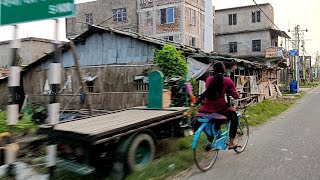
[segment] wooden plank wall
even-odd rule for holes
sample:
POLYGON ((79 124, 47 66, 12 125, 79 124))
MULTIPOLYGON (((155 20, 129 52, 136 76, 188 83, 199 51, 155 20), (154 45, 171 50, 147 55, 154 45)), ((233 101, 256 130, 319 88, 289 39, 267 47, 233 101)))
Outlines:
MULTIPOLYGON (((138 106, 144 106, 146 105, 148 93, 146 92, 122 92, 116 93, 109 92, 105 93, 92 93, 90 94, 93 100, 92 99, 93 104, 92 105, 93 109, 104 110, 116 110, 128 108, 138 106)), ((70 104, 69 103, 73 96, 74 95, 68 94, 61 94, 63 95, 59 95, 60 106, 61 110, 65 108, 67 104, 69 104, 66 109, 78 110, 81 109, 87 109, 86 105, 81 105, 80 102, 80 95, 78 95, 74 98, 70 104)), ((36 102, 44 105, 45 106, 49 103, 49 99, 50 97, 46 95, 41 95, 29 94, 28 97, 28 102, 36 102)))
MULTIPOLYGON (((150 71, 156 67, 153 65, 123 65, 125 66, 118 65, 113 66, 89 67, 82 68, 83 75, 84 73, 89 72, 94 75, 99 75, 94 84, 94 93, 115 92, 132 92, 137 91, 136 83, 133 80, 134 76, 143 74, 144 71, 150 71)), ((24 76, 24 85, 26 94, 43 94, 44 87, 47 77, 47 70, 41 71, 32 71, 28 73, 24 76)), ((67 76, 71 74, 72 80, 72 93, 65 90, 61 93, 66 94, 73 94, 77 91, 80 86, 75 68, 64 68, 62 76, 62 87, 67 80, 67 76)))
MULTIPOLYGON (((93 106, 95 109, 114 110, 137 106, 146 105, 147 93, 145 90, 139 89, 138 91, 136 82, 133 81, 134 76, 139 75, 152 70, 156 68, 154 65, 113 65, 109 66, 87 67, 82 69, 84 75, 87 71, 94 75, 98 75, 94 85, 94 93, 92 93, 93 106)), ((49 97, 43 94, 44 87, 47 77, 47 71, 45 70, 37 71, 33 70, 24 75, 23 79, 24 83, 25 94, 29 96, 29 100, 38 102, 44 105, 47 105, 49 101, 49 97)), ((67 80, 67 76, 71 74, 72 80, 72 93, 64 89, 60 98, 62 109, 67 104, 75 93, 76 93, 80 86, 75 68, 64 68, 62 76, 62 88, 67 80)), ((7 88, 6 83, 2 82, 0 84, 0 109, 5 109, 7 104, 7 88)), ((74 109, 87 108, 80 105, 80 96, 78 95, 68 109, 74 109)))

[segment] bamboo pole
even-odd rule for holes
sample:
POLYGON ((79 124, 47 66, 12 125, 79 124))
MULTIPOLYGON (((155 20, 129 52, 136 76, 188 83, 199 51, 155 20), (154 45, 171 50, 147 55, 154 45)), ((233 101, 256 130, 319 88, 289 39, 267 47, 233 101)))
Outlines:
POLYGON ((89 97, 88 89, 86 85, 82 79, 83 76, 80 69, 79 56, 76 48, 74 42, 70 40, 69 44, 70 44, 74 58, 74 62, 76 67, 76 70, 78 75, 78 79, 81 84, 83 91, 83 93, 86 98, 85 102, 89 110, 89 115, 91 116, 93 115, 92 104, 92 100, 90 95, 89 97))

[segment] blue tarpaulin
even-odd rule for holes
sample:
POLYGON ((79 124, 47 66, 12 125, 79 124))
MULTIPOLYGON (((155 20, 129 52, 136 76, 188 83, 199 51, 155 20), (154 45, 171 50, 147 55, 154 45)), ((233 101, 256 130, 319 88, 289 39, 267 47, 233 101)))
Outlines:
POLYGON ((298 56, 299 54, 297 50, 295 49, 291 50, 289 50, 288 55, 289 57, 294 56, 298 56))

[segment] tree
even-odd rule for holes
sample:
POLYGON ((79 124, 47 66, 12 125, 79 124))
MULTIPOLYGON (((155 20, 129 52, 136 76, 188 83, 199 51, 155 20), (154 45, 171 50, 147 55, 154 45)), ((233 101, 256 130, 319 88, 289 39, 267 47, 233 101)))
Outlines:
POLYGON ((181 51, 178 50, 174 47, 170 45, 164 45, 162 49, 156 52, 155 59, 157 65, 159 69, 164 75, 167 78, 175 76, 180 76, 184 78, 187 74, 187 63, 184 56, 183 56, 181 51))

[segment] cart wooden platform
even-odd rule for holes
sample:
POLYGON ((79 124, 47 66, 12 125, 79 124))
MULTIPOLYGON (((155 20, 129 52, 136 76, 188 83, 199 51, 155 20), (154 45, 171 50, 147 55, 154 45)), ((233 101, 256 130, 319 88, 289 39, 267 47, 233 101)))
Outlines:
POLYGON ((175 120, 183 118, 183 113, 188 109, 185 107, 173 107, 162 109, 148 109, 145 107, 137 107, 128 109, 114 112, 84 119, 80 119, 61 123, 55 126, 54 130, 56 135, 65 137, 66 138, 74 138, 81 139, 96 145, 102 143, 106 142, 113 139, 119 138, 126 135, 164 123, 175 120))

